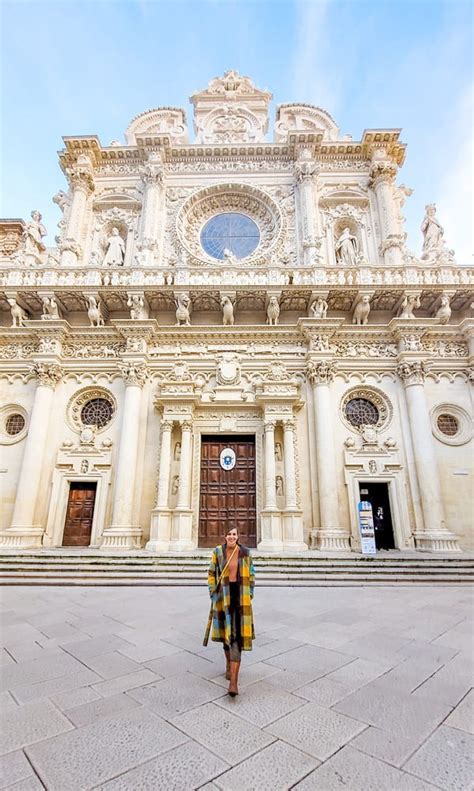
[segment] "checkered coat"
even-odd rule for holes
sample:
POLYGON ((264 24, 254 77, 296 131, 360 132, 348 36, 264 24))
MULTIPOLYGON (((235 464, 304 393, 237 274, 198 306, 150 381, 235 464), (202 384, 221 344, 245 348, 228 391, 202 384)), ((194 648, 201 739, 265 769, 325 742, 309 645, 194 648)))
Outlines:
MULTIPOLYGON (((226 563, 225 545, 220 545, 214 548, 208 572, 208 584, 210 597, 212 602, 203 644, 207 646, 210 633, 212 641, 220 642, 230 646, 231 630, 229 573, 227 568, 216 591, 216 584, 221 575, 226 563)), ((245 547, 239 545, 238 578, 240 582, 240 617, 242 650, 252 650, 252 641, 255 637, 251 599, 253 598, 254 588, 254 569, 249 550, 245 547)))

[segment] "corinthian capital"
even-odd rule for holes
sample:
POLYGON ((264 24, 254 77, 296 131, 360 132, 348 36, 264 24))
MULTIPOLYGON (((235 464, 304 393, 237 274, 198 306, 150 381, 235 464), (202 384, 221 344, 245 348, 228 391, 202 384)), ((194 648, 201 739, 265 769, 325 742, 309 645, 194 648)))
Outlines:
POLYGON ((317 363, 309 362, 306 369, 306 374, 312 386, 324 384, 327 385, 331 383, 337 370, 334 364, 326 361, 321 361, 317 363))
POLYGON ((94 171, 92 163, 89 157, 83 154, 79 155, 76 165, 66 169, 66 174, 70 183, 74 189, 81 189, 88 193, 95 191, 94 175, 94 171))
POLYGON ((397 169, 395 165, 389 160, 374 161, 370 170, 370 176, 369 187, 375 187, 379 184, 384 182, 388 183, 392 183, 396 177, 397 169))
POLYGON ((317 163, 313 160, 303 160, 301 161, 297 161, 295 165, 295 175, 298 183, 310 182, 316 174, 317 175, 319 169, 317 163))
POLYGON ((120 370, 126 386, 136 386, 143 387, 147 377, 147 366, 143 363, 136 363, 130 362, 120 365, 120 370))
POLYGON ((398 375, 403 382, 405 386, 417 384, 423 384, 428 368, 425 363, 421 361, 414 361, 412 362, 404 362, 398 365, 397 370, 398 375))
POLYGON ((159 185, 163 183, 164 177, 164 172, 161 154, 153 152, 149 156, 147 164, 142 168, 142 179, 147 184, 154 184, 159 185))
POLYGON ((63 376, 63 370, 58 364, 52 363, 40 363, 38 362, 33 364, 31 369, 37 381, 38 385, 42 385, 54 389, 57 383, 61 381, 63 376))

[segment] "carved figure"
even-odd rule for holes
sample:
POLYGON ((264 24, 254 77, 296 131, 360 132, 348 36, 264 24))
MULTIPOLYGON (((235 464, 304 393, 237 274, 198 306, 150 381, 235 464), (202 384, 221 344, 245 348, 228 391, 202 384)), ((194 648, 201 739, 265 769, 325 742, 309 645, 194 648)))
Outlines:
POLYGON ((357 264, 358 243, 357 238, 350 233, 350 229, 346 227, 337 241, 335 245, 336 259, 343 265, 353 266, 357 264))
POLYGON ((441 303, 438 309, 435 317, 440 324, 448 324, 452 312, 450 306, 450 301, 448 295, 443 295, 441 298, 441 303))
POLYGON ((277 297, 275 296, 271 296, 269 302, 267 309, 267 318, 266 323, 269 325, 278 325, 279 321, 280 309, 277 297))
POLYGON ((189 295, 186 293, 179 293, 176 299, 176 326, 190 326, 190 313, 191 301, 189 295))
POLYGON ((224 261, 229 264, 235 264, 238 260, 234 253, 226 247, 223 251, 224 261))
POLYGON ((178 441, 175 446, 174 451, 174 459, 175 461, 179 461, 181 457, 181 442, 178 441))
POLYGON ((314 318, 319 319, 324 319, 327 317, 328 305, 327 301, 321 297, 318 297, 311 305, 310 310, 314 318))
POLYGON ((8 298, 8 304, 10 305, 12 320, 12 327, 17 327, 26 326, 25 321, 28 317, 28 315, 24 309, 17 303, 15 298, 8 298))
POLYGON ((36 253, 42 252, 46 249, 42 239, 47 233, 45 226, 41 222, 42 216, 40 212, 34 209, 31 213, 31 219, 27 224, 24 232, 25 248, 25 252, 36 253))
POLYGON ((228 296, 223 296, 221 301, 221 305, 223 313, 223 325, 226 326, 231 325, 229 326, 234 326, 234 309, 233 304, 231 300, 228 296))
POLYGON ((352 321, 353 324, 362 325, 368 325, 368 318, 370 311, 370 297, 365 294, 357 304, 354 310, 352 321))
POLYGON ((148 319, 148 312, 146 308, 143 296, 139 295, 133 295, 128 298, 127 305, 130 309, 130 318, 133 320, 141 320, 148 319))
POLYGON ((422 222, 421 229, 424 237, 422 250, 424 254, 432 251, 441 249, 443 245, 443 240, 444 230, 436 217, 436 204, 429 204, 425 206, 426 213, 422 222))
POLYGON ((418 296, 410 295, 406 295, 402 302, 399 310, 398 317, 402 319, 415 319, 414 309, 420 307, 420 299, 418 296))
POLYGON ((172 495, 176 495, 178 494, 179 486, 179 475, 174 475, 172 481, 171 493, 172 495))
POLYGON ((41 318, 44 320, 55 320, 61 318, 59 312, 58 306, 56 300, 54 296, 50 297, 44 296, 42 297, 43 311, 41 318))
POLYGON ((94 296, 89 296, 88 299, 89 303, 88 312, 88 316, 90 321, 90 325, 95 327, 104 326, 105 322, 101 311, 101 301, 94 296))
POLYGON ((278 475, 277 477, 276 475, 276 495, 279 496, 283 496, 284 492, 283 484, 283 480, 282 476, 278 475))
POLYGON ((118 227, 113 227, 110 235, 107 240, 107 251, 104 260, 104 264, 111 265, 117 265, 122 266, 124 261, 125 251, 125 243, 121 236, 118 227))
POLYGON ((282 446, 280 442, 276 442, 275 445, 275 459, 277 462, 281 462, 283 457, 282 452, 282 446))

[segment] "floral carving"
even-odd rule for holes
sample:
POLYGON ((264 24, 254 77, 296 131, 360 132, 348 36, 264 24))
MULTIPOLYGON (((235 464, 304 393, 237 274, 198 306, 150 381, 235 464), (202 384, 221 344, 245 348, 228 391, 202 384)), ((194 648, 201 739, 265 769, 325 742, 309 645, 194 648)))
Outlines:
POLYGON ((126 386, 136 386, 143 387, 146 381, 148 373, 146 365, 143 363, 137 363, 132 362, 121 364, 119 367, 126 386))
POLYGON ((58 383, 63 379, 63 370, 58 364, 53 364, 35 362, 31 369, 39 385, 42 385, 54 389, 58 383))
POLYGON ((426 364, 422 361, 416 361, 412 362, 402 362, 397 368, 397 374, 402 380, 405 386, 417 384, 418 385, 422 385, 428 370, 426 364))
POLYGON ((335 365, 331 362, 323 361, 315 363, 311 361, 308 364, 306 368, 306 375, 312 386, 321 385, 329 385, 332 381, 337 370, 335 365))

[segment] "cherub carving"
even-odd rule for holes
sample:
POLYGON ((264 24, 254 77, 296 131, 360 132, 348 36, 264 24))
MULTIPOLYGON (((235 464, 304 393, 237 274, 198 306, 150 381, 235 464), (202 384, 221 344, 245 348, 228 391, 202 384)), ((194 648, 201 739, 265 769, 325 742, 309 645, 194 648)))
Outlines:
POLYGON ((132 295, 128 297, 127 305, 130 309, 130 318, 133 320, 141 320, 148 319, 148 312, 146 308, 143 296, 139 295, 132 295))

